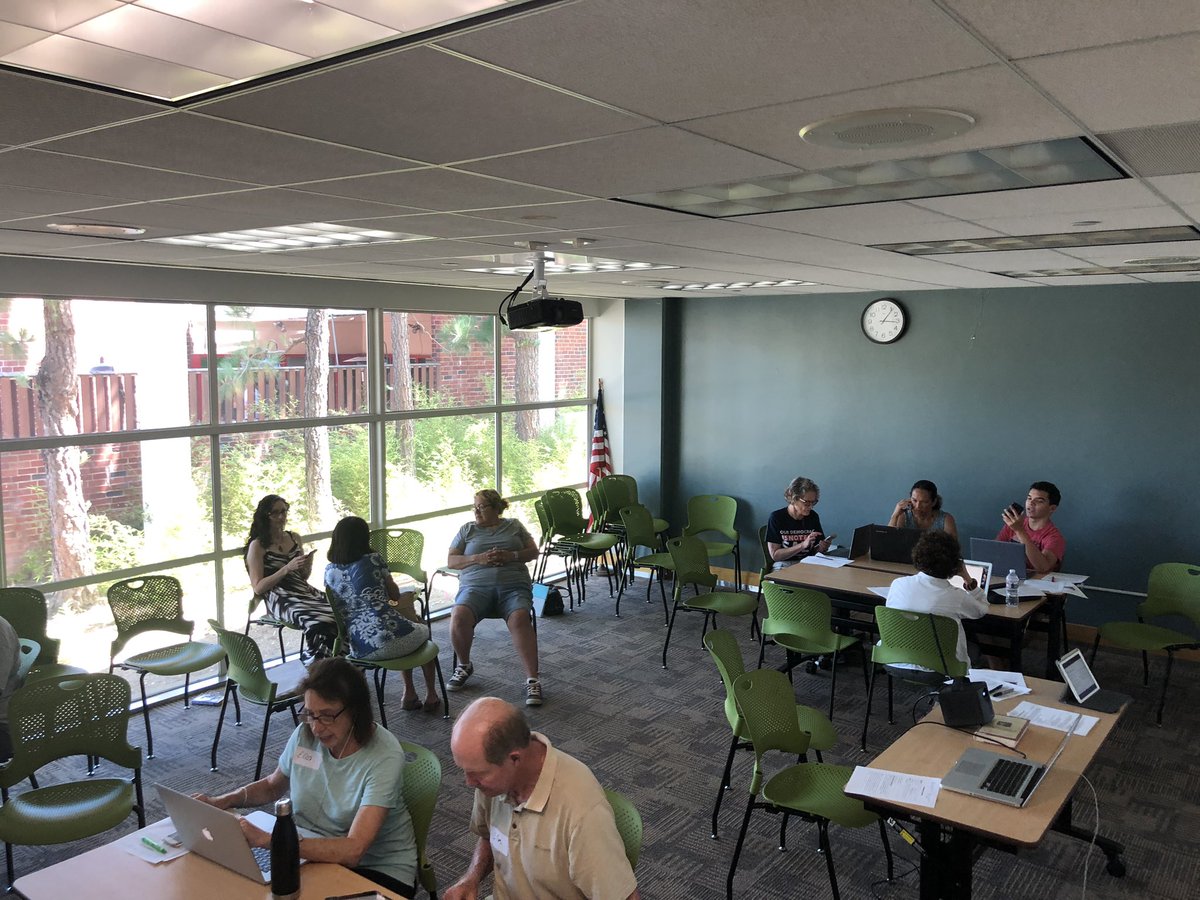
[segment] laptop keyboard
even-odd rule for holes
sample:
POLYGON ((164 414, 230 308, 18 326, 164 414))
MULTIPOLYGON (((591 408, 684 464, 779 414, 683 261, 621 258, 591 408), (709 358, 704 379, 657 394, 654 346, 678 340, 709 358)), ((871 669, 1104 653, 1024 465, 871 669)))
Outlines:
POLYGON ((1029 771, 1028 764, 1007 759, 1003 759, 996 762, 982 783, 981 788, 988 791, 1006 796, 1016 796, 1021 785, 1029 771))
POLYGON ((270 848, 252 847, 251 849, 255 859, 261 871, 265 874, 269 873, 271 869, 270 848))

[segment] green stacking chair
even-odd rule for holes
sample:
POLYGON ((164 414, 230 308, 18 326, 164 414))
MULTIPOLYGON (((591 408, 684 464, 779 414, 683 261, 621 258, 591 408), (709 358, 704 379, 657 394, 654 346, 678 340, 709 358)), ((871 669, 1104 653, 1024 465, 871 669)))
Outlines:
MULTIPOLYGON (((583 515, 581 498, 577 490, 570 488, 548 490, 541 498, 550 526, 552 537, 573 549, 570 566, 579 587, 580 603, 585 599, 585 581, 588 568, 596 561, 610 554, 618 540, 616 534, 588 531, 588 523, 583 515)), ((608 577, 610 596, 614 593, 610 567, 608 577)))
MULTIPOLYGON (((749 734, 735 700, 733 685, 740 676, 745 673, 743 656, 731 631, 723 629, 715 629, 704 636, 704 643, 718 668, 726 691, 724 711, 732 733, 732 737, 712 814, 712 839, 718 838, 718 818, 724 792, 730 788, 731 770, 736 751, 740 749, 752 749, 749 734)), ((837 734, 830 720, 814 707, 796 703, 795 708, 798 727, 809 736, 809 748, 815 752, 818 762, 822 762, 822 751, 830 749, 837 743, 837 734)))
POLYGON ((637 809, 626 797, 615 791, 605 789, 604 793, 612 809, 617 829, 623 843, 626 855, 632 869, 636 871, 641 849, 643 834, 643 821, 637 809))
POLYGON ((1157 725, 1162 725, 1167 690, 1175 651, 1200 648, 1200 576, 1200 566, 1180 563, 1164 563, 1154 566, 1150 574, 1146 598, 1137 608, 1137 622, 1112 622, 1099 626, 1091 655, 1093 667, 1101 641, 1129 650, 1140 651, 1143 663, 1143 684, 1149 685, 1149 652, 1166 652, 1167 660, 1157 714, 1157 725), (1148 623, 1144 620, 1166 616, 1182 617, 1190 620, 1196 633, 1192 634, 1148 623))
POLYGON ((811 746, 810 738, 800 727, 793 709, 795 703, 792 685, 783 674, 773 670, 758 670, 741 676, 734 682, 734 697, 744 719, 753 747, 755 761, 748 802, 727 879, 727 897, 732 900, 734 878, 750 820, 755 808, 783 814, 780 836, 780 850, 785 849, 787 817, 794 815, 817 825, 820 852, 824 855, 834 900, 840 898, 828 832, 829 822, 854 829, 878 824, 887 860, 887 879, 893 878, 893 858, 885 827, 879 817, 865 809, 861 801, 845 796, 844 787, 853 770, 847 766, 802 762, 790 765, 767 779, 763 762, 767 752, 778 751, 803 759, 811 746))
POLYGON ((17 671, 17 684, 21 685, 25 683, 30 671, 41 651, 40 644, 36 641, 26 638, 18 638, 18 653, 19 657, 17 671))
MULTIPOLYGON (((760 624, 760 648, 758 667, 762 667, 768 639, 787 650, 786 670, 790 678, 792 668, 806 659, 829 657, 831 661, 829 716, 833 716, 838 654, 844 650, 861 645, 858 637, 834 632, 831 627, 832 603, 827 595, 816 590, 787 586, 769 580, 762 585, 761 593, 766 602, 767 616, 760 624)), ((864 686, 869 687, 865 653, 863 659, 864 686)))
POLYGON ((368 660, 351 656, 351 646, 344 616, 345 612, 344 601, 327 585, 325 593, 332 609, 338 632, 334 647, 334 655, 344 656, 349 662, 372 672, 380 715, 380 724, 387 729, 386 711, 384 704, 384 693, 386 676, 388 671, 412 671, 430 662, 434 663, 443 701, 444 718, 450 718, 448 699, 439 659, 440 647, 429 639, 417 650, 405 656, 380 660, 368 660))
POLYGON ((967 664, 956 657, 958 624, 954 619, 930 613, 917 613, 880 606, 874 611, 880 639, 872 648, 872 662, 861 742, 861 747, 865 752, 877 667, 882 666, 888 678, 888 722, 893 724, 893 677, 934 687, 940 685, 948 678, 966 676, 967 664))
MULTIPOLYGON (((126 680, 111 674, 82 674, 43 679, 16 690, 9 704, 9 720, 15 754, 8 764, 0 768, 0 838, 5 844, 7 873, 10 889, 15 877, 13 845, 36 846, 66 843, 95 835, 121 824, 132 812, 136 813, 139 827, 146 826, 141 778, 141 751, 126 741, 131 690, 126 680), (78 755, 103 758, 118 766, 133 770, 133 778, 89 778, 35 788, 10 797, 10 789, 52 761, 78 755)), ((80 896, 87 896, 86 886, 80 885, 80 896)))
MULTIPOLYGON (((636 480, 633 476, 622 474, 614 474, 603 479, 599 484, 603 485, 607 495, 606 501, 611 509, 618 511, 626 506, 639 505, 638 487, 636 480)), ((652 515, 653 528, 655 533, 665 535, 669 529, 669 524, 667 520, 652 515)))
MULTIPOLYGON (((288 629, 302 632, 302 627, 298 625, 276 617, 264 609, 262 613, 256 617, 256 612, 261 604, 265 604, 265 597, 253 593, 249 602, 247 619, 244 634, 248 635, 252 625, 275 629, 277 636, 281 662, 286 662, 286 652, 284 642, 284 631, 288 629)), ((306 657, 306 653, 304 641, 300 640, 299 659, 303 662, 306 657)))
POLYGON ((570 562, 575 552, 575 548, 565 542, 554 541, 553 525, 548 511, 542 498, 536 498, 533 504, 540 528, 539 547, 540 554, 534 568, 533 579, 539 582, 543 582, 550 557, 555 556, 563 559, 567 572, 566 586, 570 600, 570 605, 573 610, 575 596, 570 562))
POLYGON ((400 746, 405 755, 405 762, 403 770, 403 798, 411 820, 417 845, 418 859, 417 880, 433 900, 437 899, 437 882, 433 865, 427 854, 427 837, 441 784, 442 772, 440 761, 433 752, 417 744, 401 741, 400 746))
POLYGON ((240 698, 264 708, 264 719, 254 779, 260 779, 271 715, 285 709, 291 712, 294 725, 299 723, 295 707, 303 702, 303 695, 297 688, 308 672, 299 660, 266 670, 257 644, 251 637, 224 629, 215 619, 209 619, 209 624, 227 655, 228 663, 227 679, 210 756, 211 771, 217 771, 217 752, 228 705, 231 695, 235 705, 235 724, 241 726, 240 698))
POLYGON ((758 597, 740 592, 715 592, 717 578, 710 570, 705 545, 699 538, 684 536, 667 541, 674 565, 675 577, 672 608, 662 654, 662 667, 667 669, 667 653, 676 615, 680 609, 704 614, 704 623, 701 640, 710 626, 716 627, 717 614, 733 617, 757 615, 758 597), (690 583, 694 588, 705 587, 706 591, 687 598, 683 597, 683 586, 690 583))
POLYGON ((683 536, 719 535, 723 540, 704 539, 704 545, 710 558, 732 555, 735 569, 735 584, 738 590, 742 588, 740 550, 740 537, 735 526, 737 504, 734 498, 722 495, 696 495, 689 500, 687 510, 688 522, 683 532, 683 536))
POLYGON ((150 575, 116 582, 107 589, 107 600, 116 623, 117 636, 111 644, 109 673, 118 667, 137 673, 141 692, 142 708, 147 738, 146 758, 154 758, 149 711, 145 688, 146 675, 185 677, 184 706, 189 707, 190 674, 218 665, 225 658, 225 651, 217 644, 190 640, 194 630, 194 623, 183 618, 182 598, 183 592, 180 582, 172 576, 150 575), (187 636, 187 641, 135 654, 118 662, 117 657, 132 637, 148 632, 166 632, 187 636))
POLYGON ((58 663, 60 641, 47 635, 47 606, 44 594, 34 588, 22 587, 0 588, 0 615, 12 625, 18 636, 36 642, 40 648, 37 657, 30 661, 30 668, 26 680, 31 681, 71 674, 87 674, 85 669, 58 663))
POLYGON ((369 537, 369 547, 382 557, 390 572, 402 575, 412 580, 418 587, 417 593, 422 606, 421 616, 426 625, 430 624, 430 605, 428 577, 422 566, 424 539, 423 532, 414 529, 399 527, 372 530, 369 537))
POLYGON ((622 571, 622 577, 617 599, 617 609, 618 615, 620 600, 635 568, 648 568, 650 572, 647 588, 646 602, 650 602, 650 593, 654 579, 658 576, 664 613, 664 625, 669 622, 669 612, 665 589, 663 585, 664 573, 674 571, 674 561, 669 553, 657 550, 661 545, 661 538, 654 530, 652 516, 646 507, 639 505, 623 507, 619 513, 625 532, 627 551, 622 571), (639 555, 637 550, 641 547, 648 549, 651 553, 639 555))

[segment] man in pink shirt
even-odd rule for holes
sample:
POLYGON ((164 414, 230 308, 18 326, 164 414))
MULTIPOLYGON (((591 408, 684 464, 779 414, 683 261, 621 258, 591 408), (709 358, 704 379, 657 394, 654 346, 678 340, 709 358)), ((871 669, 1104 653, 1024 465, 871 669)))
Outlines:
POLYGON ((1007 507, 1001 512, 1004 525, 995 538, 999 541, 1016 541, 1024 545, 1029 573, 1038 574, 1060 571, 1066 548, 1065 538, 1053 523, 1051 518, 1061 499, 1060 491, 1053 483, 1045 481, 1033 482, 1028 492, 1023 513, 1017 511, 1012 507, 1007 507))

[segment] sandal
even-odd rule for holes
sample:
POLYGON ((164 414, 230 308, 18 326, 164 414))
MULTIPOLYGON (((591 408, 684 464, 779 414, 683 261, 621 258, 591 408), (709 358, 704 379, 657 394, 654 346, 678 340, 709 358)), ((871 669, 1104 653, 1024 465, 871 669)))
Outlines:
POLYGON ((414 698, 414 699, 402 701, 402 710, 411 712, 422 708, 422 702, 414 698))
POLYGON ((441 706, 441 698, 436 698, 432 700, 424 702, 421 706, 423 712, 432 714, 438 712, 441 706))

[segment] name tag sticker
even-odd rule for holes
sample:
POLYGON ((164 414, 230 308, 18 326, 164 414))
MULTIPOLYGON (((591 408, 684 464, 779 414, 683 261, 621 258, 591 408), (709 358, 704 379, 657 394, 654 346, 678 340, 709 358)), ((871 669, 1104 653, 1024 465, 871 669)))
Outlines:
POLYGON ((297 747, 294 753, 293 760, 293 764, 314 770, 318 770, 321 765, 321 757, 316 751, 301 747, 297 747))
POLYGON ((509 854, 509 842, 508 835, 502 830, 493 825, 490 829, 490 843, 493 851, 507 857, 509 854))

